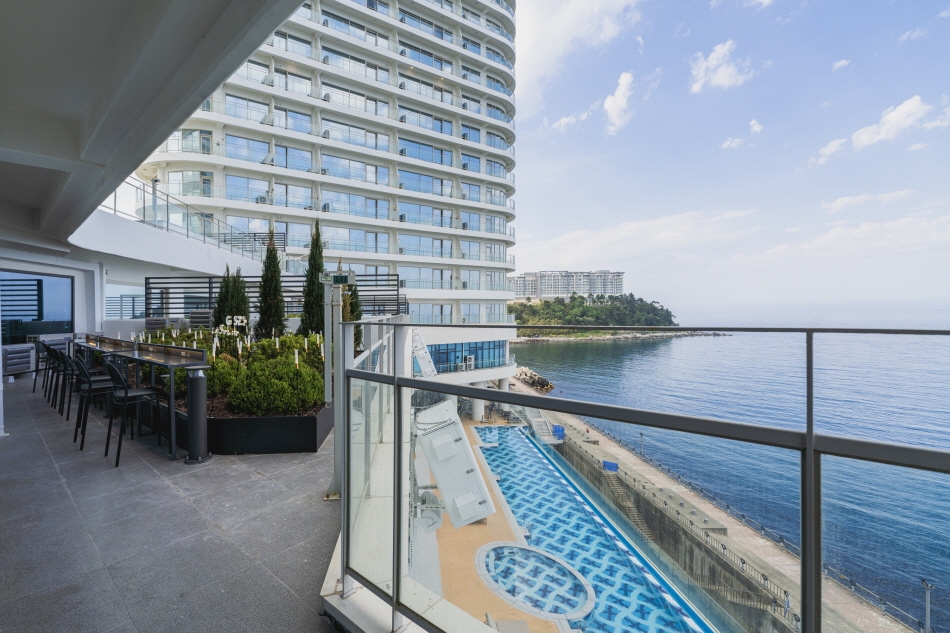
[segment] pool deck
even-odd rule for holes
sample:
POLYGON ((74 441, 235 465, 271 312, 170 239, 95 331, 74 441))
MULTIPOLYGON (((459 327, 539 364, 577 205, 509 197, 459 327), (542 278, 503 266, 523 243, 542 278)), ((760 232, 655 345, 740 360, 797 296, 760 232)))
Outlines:
MULTIPOLYGON (((447 517, 437 534, 442 577, 443 597, 484 623, 486 611, 496 620, 522 620, 527 622, 530 633, 557 633, 558 627, 553 622, 539 619, 513 606, 494 593, 477 574, 476 564, 476 553, 481 546, 494 541, 517 542, 514 531, 503 509, 507 501, 498 495, 496 487, 492 483, 480 454, 476 462, 489 486, 489 491, 497 512, 487 517, 484 524, 472 524, 459 529, 453 528, 447 517)), ((462 421, 470 442, 477 454, 480 441, 475 429, 476 424, 470 417, 462 416, 462 421)))
MULTIPOLYGON (((598 449, 632 474, 636 474, 658 486, 673 492, 727 529, 727 536, 716 535, 717 539, 727 542, 731 550, 742 556, 796 596, 800 596, 800 562, 797 557, 639 458, 633 453, 572 415, 545 411, 551 421, 562 424, 566 431, 600 442, 597 446, 587 445, 595 453, 598 449)), ((835 633, 910 633, 911 629, 882 614, 880 610, 851 594, 849 590, 828 578, 822 583, 823 609, 823 630, 835 633)), ((536 395, 536 391, 514 378, 510 382, 514 391, 536 395)), ((792 598, 794 608, 799 609, 799 599, 792 598)))

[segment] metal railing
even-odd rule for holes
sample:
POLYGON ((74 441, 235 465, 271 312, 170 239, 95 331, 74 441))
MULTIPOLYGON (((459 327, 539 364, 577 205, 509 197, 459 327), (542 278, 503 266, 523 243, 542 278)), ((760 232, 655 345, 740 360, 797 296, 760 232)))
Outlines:
MULTIPOLYGON (((924 336, 950 336, 950 330, 849 329, 837 328, 644 327, 592 326, 539 326, 539 329, 570 330, 666 331, 776 333, 804 335, 806 376, 806 429, 800 430, 660 412, 604 404, 455 385, 404 376, 406 360, 397 356, 394 363, 398 375, 387 375, 352 369, 344 359, 336 366, 345 378, 335 397, 350 393, 352 380, 393 387, 395 446, 405 443, 401 390, 420 390, 551 411, 783 449, 800 454, 801 562, 801 628, 808 633, 819 633, 822 629, 822 580, 826 576, 835 580, 835 573, 822 563, 822 488, 819 475, 822 458, 827 456, 946 474, 950 474, 950 451, 906 444, 900 444, 816 432, 814 414, 814 338, 826 334, 924 336)), ((352 590, 354 579, 392 608, 394 625, 405 617, 430 631, 441 631, 444 625, 425 618, 403 599, 401 568, 405 521, 402 499, 406 465, 398 450, 392 463, 392 534, 380 534, 392 547, 392 571, 384 584, 371 582, 352 563, 350 530, 352 525, 348 463, 350 451, 349 405, 343 407, 345 431, 342 435, 343 500, 341 573, 344 599, 352 590)), ((920 620, 884 602, 883 614, 915 631, 923 626, 920 620)), ((737 557, 700 527, 701 538, 720 549, 720 555, 741 567, 750 565, 737 557)), ((759 572, 760 581, 774 595, 783 589, 759 572)), ((344 340, 352 341, 353 322, 342 324, 344 340)), ((393 321, 392 328, 410 327, 393 321)), ((467 327, 505 327, 473 324, 467 327)), ((352 353, 344 352, 342 359, 352 358, 352 353)), ((435 324, 429 327, 453 327, 435 324)), ((854 596, 862 595, 855 587, 854 596)))
MULTIPOLYGON (((146 184, 133 177, 129 177, 105 200, 96 208, 164 231, 178 234, 257 261, 262 262, 266 251, 266 240, 262 242, 251 237, 246 233, 214 219, 212 215, 195 209, 158 188, 146 184)), ((186 195, 193 191, 198 195, 211 194, 211 185, 195 183, 177 186, 186 195)))

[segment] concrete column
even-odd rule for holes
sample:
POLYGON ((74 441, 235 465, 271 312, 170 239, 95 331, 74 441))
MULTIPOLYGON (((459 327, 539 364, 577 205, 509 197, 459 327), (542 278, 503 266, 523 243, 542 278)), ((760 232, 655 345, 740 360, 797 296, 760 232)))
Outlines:
MULTIPOLYGON (((508 378, 500 378, 498 381, 498 390, 506 394, 509 390, 509 384, 510 382, 508 378)), ((499 403, 501 411, 505 411, 509 410, 509 405, 505 403, 499 403)))
MULTIPOLYGON (((472 417, 475 422, 479 422, 484 418, 485 412, 485 401, 478 399, 472 399, 472 417)), ((480 381, 478 382, 472 383, 472 386, 482 388, 487 387, 487 381, 480 381)))

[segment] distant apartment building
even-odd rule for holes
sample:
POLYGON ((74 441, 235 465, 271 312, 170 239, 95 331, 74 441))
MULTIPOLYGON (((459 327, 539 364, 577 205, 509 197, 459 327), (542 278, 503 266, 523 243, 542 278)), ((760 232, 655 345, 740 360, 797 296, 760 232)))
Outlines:
POLYGON ((509 278, 509 289, 514 292, 516 300, 530 299, 540 299, 569 298, 573 293, 581 296, 596 295, 616 295, 623 294, 623 273, 602 270, 589 272, 577 271, 544 271, 523 273, 517 276, 509 278))

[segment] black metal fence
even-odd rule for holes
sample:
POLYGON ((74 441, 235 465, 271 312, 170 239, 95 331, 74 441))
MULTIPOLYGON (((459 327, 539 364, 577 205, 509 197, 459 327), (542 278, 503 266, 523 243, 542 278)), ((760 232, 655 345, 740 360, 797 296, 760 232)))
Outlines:
POLYGON ((141 295, 122 295, 113 297, 106 297, 106 303, 105 314, 107 320, 116 320, 139 319, 145 318, 146 311, 145 304, 145 296, 141 295))
MULTIPOLYGON (((150 318, 161 318, 188 317, 193 310, 213 310, 220 289, 221 277, 147 277, 145 281, 144 316, 150 318)), ((383 316, 409 313, 407 304, 399 292, 399 281, 398 274, 356 275, 356 283, 364 316, 383 316)), ((281 280, 285 306, 285 315, 302 313, 305 275, 282 275, 281 280)), ((241 277, 245 281, 252 312, 254 312, 259 298, 261 277, 241 277)))

